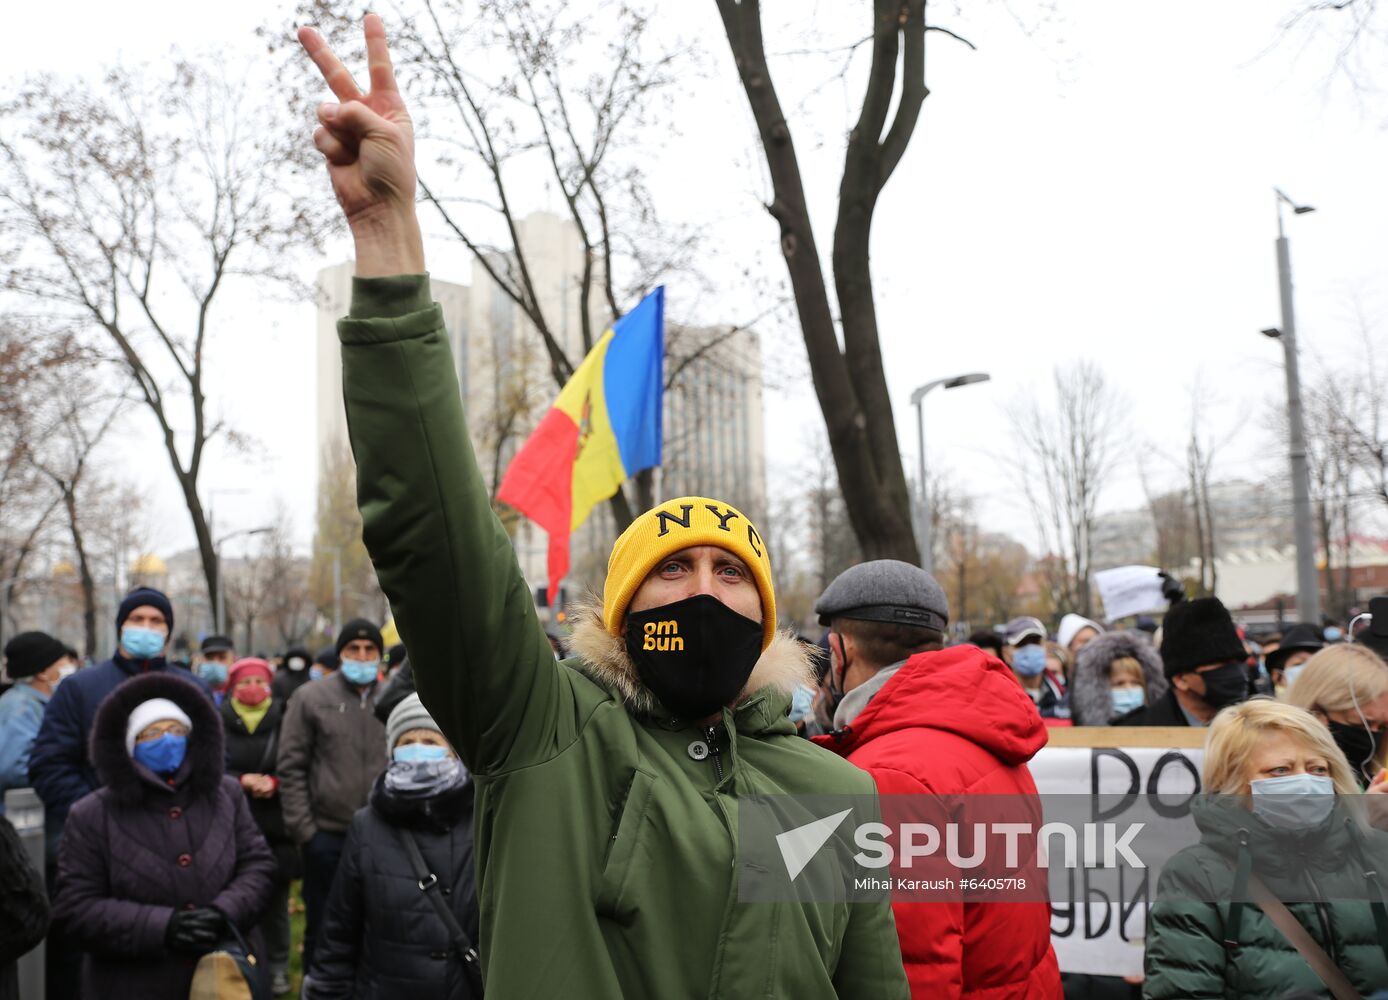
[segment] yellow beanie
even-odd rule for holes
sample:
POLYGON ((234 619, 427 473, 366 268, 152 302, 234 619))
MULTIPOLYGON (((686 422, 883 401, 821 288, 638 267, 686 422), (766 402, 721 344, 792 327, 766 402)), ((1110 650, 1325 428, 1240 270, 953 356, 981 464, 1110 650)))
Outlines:
POLYGON ((604 590, 603 613, 604 626, 611 635, 620 636, 629 604, 637 590, 655 567, 676 552, 696 546, 715 546, 736 555, 747 565, 761 597, 764 634, 762 648, 769 646, 776 632, 776 611, 770 564, 763 540, 750 521, 730 505, 702 497, 684 497, 663 502, 635 519, 616 541, 611 552, 604 590))

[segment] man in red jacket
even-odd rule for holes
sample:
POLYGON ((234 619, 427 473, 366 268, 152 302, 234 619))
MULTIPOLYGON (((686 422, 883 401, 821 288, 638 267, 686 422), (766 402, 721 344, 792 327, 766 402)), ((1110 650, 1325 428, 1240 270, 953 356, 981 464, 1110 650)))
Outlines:
MULTIPOLYGON (((974 646, 943 647, 949 612, 943 591, 931 575, 903 561, 879 560, 852 567, 832 582, 814 608, 830 631, 831 689, 839 695, 832 733, 814 740, 874 775, 880 795, 1037 795, 1026 763, 1046 742, 1046 731, 1034 704, 1001 661, 974 646)), ((905 966, 913 997, 1053 998, 1062 998, 1059 970, 1050 940, 1050 908, 1047 902, 911 902, 898 897, 893 906, 905 966)))

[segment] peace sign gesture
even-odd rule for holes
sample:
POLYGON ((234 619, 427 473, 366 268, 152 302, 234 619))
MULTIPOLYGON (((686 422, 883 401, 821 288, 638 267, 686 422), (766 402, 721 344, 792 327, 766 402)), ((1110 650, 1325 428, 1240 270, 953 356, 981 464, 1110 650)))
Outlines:
POLYGON ((347 218, 357 244, 357 272, 360 277, 424 272, 423 254, 414 202, 416 181, 412 122, 396 83, 381 17, 370 13, 363 20, 371 91, 363 95, 350 73, 315 29, 302 26, 297 37, 340 103, 325 103, 317 109, 321 125, 314 133, 314 143, 326 159, 334 193, 347 218))

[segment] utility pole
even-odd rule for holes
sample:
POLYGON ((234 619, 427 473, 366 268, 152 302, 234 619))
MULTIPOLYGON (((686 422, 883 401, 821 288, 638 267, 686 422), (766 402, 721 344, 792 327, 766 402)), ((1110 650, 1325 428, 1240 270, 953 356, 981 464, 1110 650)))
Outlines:
POLYGON ((928 573, 933 574, 933 550, 926 471, 923 410, 923 399, 933 389, 942 386, 948 389, 989 381, 990 375, 983 373, 972 373, 948 378, 935 380, 919 387, 911 394, 910 403, 915 408, 918 437, 918 538, 920 553, 920 565, 928 573))
POLYGON ((1319 626, 1321 621, 1319 577, 1316 560, 1302 402, 1301 397, 1289 245, 1283 226, 1283 204, 1291 207, 1295 216, 1312 212, 1314 208, 1295 203, 1282 191, 1275 189, 1277 199, 1278 231, 1276 250, 1282 323, 1280 330, 1264 330, 1263 334, 1280 339, 1283 348, 1289 428, 1289 447, 1298 594, 1298 617, 1303 622, 1319 626))

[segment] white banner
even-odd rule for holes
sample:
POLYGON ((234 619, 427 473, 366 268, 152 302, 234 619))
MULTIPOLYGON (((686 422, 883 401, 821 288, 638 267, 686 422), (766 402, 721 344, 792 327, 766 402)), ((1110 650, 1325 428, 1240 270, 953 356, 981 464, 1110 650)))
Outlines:
MULTIPOLYGON (((1163 832, 1178 842, 1195 843, 1199 835, 1183 804, 1199 791, 1203 750, 1197 747, 1151 746, 1046 746, 1029 764, 1041 796, 1103 795, 1120 797, 1121 803, 1110 799, 1104 818, 1121 824, 1125 810, 1150 817, 1154 801, 1161 803, 1176 815, 1163 820, 1163 832)), ((1156 889, 1157 872, 1127 869, 1115 875, 1106 871, 1104 885, 1091 885, 1087 869, 1069 870, 1059 866, 1051 869, 1050 880, 1052 903, 1052 938, 1062 972, 1117 976, 1142 975, 1147 907, 1156 889), (1059 885, 1056 880, 1069 878, 1069 885, 1059 885)), ((1171 730, 1109 729, 1089 731, 1106 735, 1106 742, 1127 739, 1145 743, 1171 730)), ((1204 731, 1175 732, 1172 740, 1191 744, 1200 740, 1204 731)), ((1069 743, 1083 738, 1084 730, 1072 730, 1063 737, 1069 743)), ((1060 731, 1052 730, 1053 742, 1060 731)))
POLYGON ((1168 608, 1168 602, 1162 593, 1162 581, 1159 569, 1149 566, 1131 565, 1098 572, 1094 574, 1094 581, 1103 604, 1106 618, 1111 621, 1142 613, 1163 612, 1168 608))

